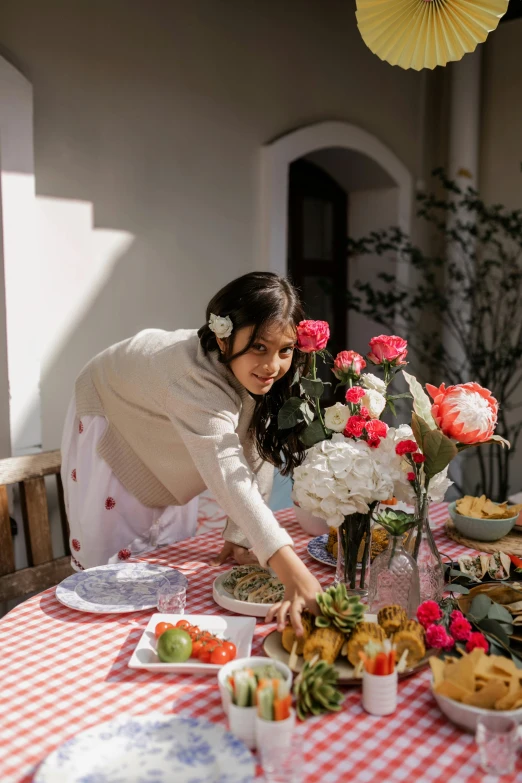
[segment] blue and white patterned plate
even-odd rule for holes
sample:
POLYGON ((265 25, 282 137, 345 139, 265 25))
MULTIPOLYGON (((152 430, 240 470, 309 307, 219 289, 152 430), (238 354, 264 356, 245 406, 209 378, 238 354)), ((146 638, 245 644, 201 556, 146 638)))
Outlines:
POLYGON ((90 613, 127 613, 156 607, 158 589, 165 578, 173 585, 187 585, 187 578, 178 571, 167 566, 161 566, 144 563, 120 563, 100 566, 74 573, 61 582, 56 588, 56 596, 59 601, 70 608, 90 613))
POLYGON ((202 719, 184 718, 171 715, 150 714, 137 716, 125 715, 91 728, 64 742, 43 761, 36 773, 33 783, 174 783, 252 783, 256 771, 252 755, 243 743, 220 726, 202 719))
POLYGON ((310 540, 307 546, 307 551, 311 557, 324 564, 336 567, 336 560, 326 549, 326 545, 328 538, 328 534, 324 534, 310 540))

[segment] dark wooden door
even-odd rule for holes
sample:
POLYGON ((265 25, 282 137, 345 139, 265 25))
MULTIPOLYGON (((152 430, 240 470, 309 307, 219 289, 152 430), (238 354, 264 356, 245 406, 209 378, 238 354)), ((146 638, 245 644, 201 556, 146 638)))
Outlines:
MULTIPOLYGON (((345 294, 347 283, 347 263, 346 250, 348 201, 346 193, 330 175, 314 164, 305 160, 298 160, 291 164, 289 179, 288 248, 288 274, 301 293, 307 318, 325 320, 330 324, 331 336, 328 349, 333 355, 347 348, 347 315, 345 294)), ((322 379, 336 382, 330 370, 321 372, 322 379)), ((331 402, 333 397, 332 387, 328 387, 323 402, 331 402)))

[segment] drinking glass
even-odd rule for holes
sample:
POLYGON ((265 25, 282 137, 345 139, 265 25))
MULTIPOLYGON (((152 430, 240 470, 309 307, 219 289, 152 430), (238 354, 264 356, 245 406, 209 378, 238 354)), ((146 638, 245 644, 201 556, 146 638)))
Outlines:
POLYGON ((185 585, 171 584, 168 580, 164 579, 159 588, 157 594, 157 607, 160 613, 184 614, 186 602, 186 589, 185 585))
POLYGON ((511 774, 514 772, 518 742, 518 726, 515 720, 508 717, 492 715, 488 715, 478 718, 476 733, 476 740, 479 750, 482 769, 488 774, 499 775, 511 774))
POLYGON ((294 732, 289 743, 282 746, 275 745, 269 742, 258 745, 258 751, 266 783, 302 783, 303 777, 303 768, 304 746, 302 736, 294 732))

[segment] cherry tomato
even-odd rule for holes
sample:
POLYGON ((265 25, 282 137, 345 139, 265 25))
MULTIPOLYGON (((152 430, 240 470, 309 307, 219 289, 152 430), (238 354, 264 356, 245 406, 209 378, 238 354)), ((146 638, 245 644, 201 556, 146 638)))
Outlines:
POLYGON ((203 631, 202 633, 201 631, 200 638, 203 640, 210 640, 216 638, 208 631, 203 631))
POLYGON ((190 627, 190 622, 185 619, 181 619, 176 623, 176 627, 181 628, 186 630, 186 629, 190 627))
POLYGON ((204 647, 203 646, 200 650, 199 655, 199 661, 203 663, 208 663, 210 662, 211 652, 204 647))
POLYGON ((234 660, 237 654, 237 650, 236 646, 233 642, 229 641, 224 641, 222 645, 224 649, 228 652, 229 656, 229 660, 234 660))
POLYGON ((227 651, 223 646, 219 646, 214 649, 211 653, 210 658, 210 663, 220 665, 227 663, 229 660, 229 655, 227 651))
POLYGON ((174 628, 174 625, 170 623, 166 622, 161 622, 156 625, 155 630, 155 638, 158 639, 161 634, 166 630, 174 628))
POLYGON ((192 652, 191 657, 195 658, 199 658, 201 650, 202 650, 202 642, 198 640, 194 640, 192 644, 192 652))
POLYGON ((212 653, 216 648, 221 646, 219 641, 217 640, 209 640, 203 644, 204 649, 209 652, 212 653))

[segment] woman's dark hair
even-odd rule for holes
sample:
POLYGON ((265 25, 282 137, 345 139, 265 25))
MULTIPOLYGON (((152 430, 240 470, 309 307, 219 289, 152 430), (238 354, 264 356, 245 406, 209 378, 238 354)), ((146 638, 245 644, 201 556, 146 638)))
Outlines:
MULTIPOLYGON (((211 312, 221 317, 229 316, 232 321, 234 330, 226 342, 226 351, 218 357, 226 366, 234 359, 248 351, 268 324, 280 324, 282 331, 289 326, 295 327, 305 316, 298 293, 289 281, 271 272, 252 272, 233 280, 218 292, 209 302, 206 312, 206 324, 197 331, 204 352, 219 351, 215 333, 209 329, 208 323, 211 312), (234 335, 241 329, 248 326, 254 327, 248 343, 241 352, 233 353, 234 335)), ((277 425, 277 414, 281 406, 291 395, 291 389, 297 369, 301 375, 308 370, 308 355, 295 350, 290 368, 286 374, 276 382, 267 394, 255 397, 256 403, 251 425, 251 430, 261 457, 280 469, 282 475, 288 475, 304 460, 305 450, 298 437, 299 428, 280 431, 277 425)))

